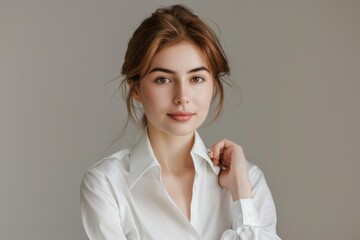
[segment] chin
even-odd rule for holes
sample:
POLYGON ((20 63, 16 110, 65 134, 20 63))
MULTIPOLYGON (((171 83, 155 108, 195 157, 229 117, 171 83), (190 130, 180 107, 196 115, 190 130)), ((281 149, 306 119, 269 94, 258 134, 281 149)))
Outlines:
POLYGON ((187 136, 194 133, 195 132, 197 128, 195 127, 177 127, 175 128, 167 129, 166 133, 167 132, 170 135, 179 136, 179 137, 183 136, 187 136))
POLYGON ((151 122, 149 122, 148 128, 151 129, 156 135, 156 131, 159 134, 163 134, 171 136, 175 136, 182 137, 192 135, 202 124, 204 119, 192 119, 196 121, 183 122, 167 121, 158 122, 155 124, 151 124, 151 122))
POLYGON ((174 125, 172 124, 170 125, 164 126, 164 125, 157 127, 153 126, 153 131, 158 133, 161 134, 161 132, 164 134, 171 136, 183 137, 191 135, 196 131, 199 126, 198 125, 188 124, 178 124, 174 125))

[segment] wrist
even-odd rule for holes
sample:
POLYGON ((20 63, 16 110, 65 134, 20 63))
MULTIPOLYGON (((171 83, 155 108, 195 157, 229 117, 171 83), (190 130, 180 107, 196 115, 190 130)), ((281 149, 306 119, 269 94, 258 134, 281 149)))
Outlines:
POLYGON ((244 179, 234 180, 233 186, 231 190, 230 191, 233 201, 236 201, 240 199, 248 199, 252 198, 252 187, 250 182, 248 178, 246 178, 244 179))

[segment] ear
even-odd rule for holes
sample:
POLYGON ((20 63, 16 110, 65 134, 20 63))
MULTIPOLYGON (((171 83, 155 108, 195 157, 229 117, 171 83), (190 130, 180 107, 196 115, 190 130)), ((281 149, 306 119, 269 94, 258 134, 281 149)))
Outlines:
POLYGON ((138 87, 135 89, 134 89, 133 93, 133 97, 138 103, 142 103, 141 95, 140 95, 138 87))
POLYGON ((128 84, 131 92, 130 93, 135 100, 139 103, 141 103, 142 102, 140 93, 140 89, 139 88, 140 84, 135 84, 134 82, 130 81, 128 81, 128 84))

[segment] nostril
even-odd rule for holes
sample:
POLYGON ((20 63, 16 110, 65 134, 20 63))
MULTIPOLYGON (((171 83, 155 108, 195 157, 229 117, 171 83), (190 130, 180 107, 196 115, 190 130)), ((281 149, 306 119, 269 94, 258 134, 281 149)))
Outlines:
POLYGON ((189 101, 187 97, 183 96, 184 97, 178 97, 174 98, 174 102, 177 104, 179 104, 188 103, 189 101))

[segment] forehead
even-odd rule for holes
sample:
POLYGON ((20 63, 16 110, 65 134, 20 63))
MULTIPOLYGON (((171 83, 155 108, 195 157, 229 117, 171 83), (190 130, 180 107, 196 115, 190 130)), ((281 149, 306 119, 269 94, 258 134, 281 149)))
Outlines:
POLYGON ((161 67, 180 72, 200 67, 204 67, 209 68, 205 57, 201 50, 196 46, 189 42, 183 41, 167 47, 166 47, 158 52, 153 58, 150 64, 150 69, 156 67, 161 67))

